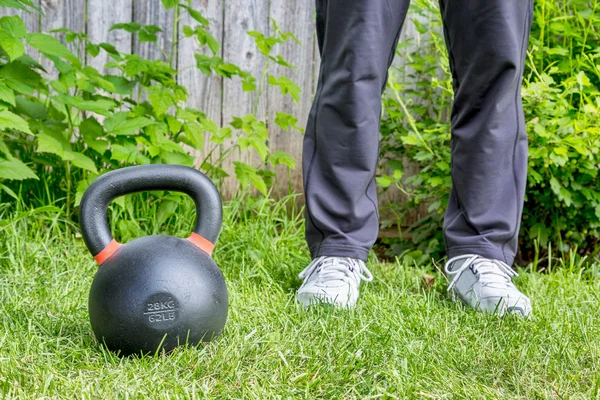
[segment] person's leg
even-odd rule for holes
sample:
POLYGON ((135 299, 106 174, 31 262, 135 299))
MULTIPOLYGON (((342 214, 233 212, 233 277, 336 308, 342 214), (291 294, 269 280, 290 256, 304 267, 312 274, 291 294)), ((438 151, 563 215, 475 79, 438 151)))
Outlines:
POLYGON ((527 175, 527 137, 520 94, 533 5, 531 0, 440 0, 455 95, 451 118, 452 132, 452 173, 453 187, 446 214, 444 232, 447 251, 450 259, 444 268, 451 280, 449 287, 455 296, 474 308, 502 315, 508 312, 529 316, 532 303, 514 285, 511 278, 516 274, 511 268, 516 253, 527 175))
POLYGON ((379 132, 381 112, 381 97, 387 78, 387 71, 394 55, 399 33, 408 9, 409 0, 317 0, 317 34, 321 57, 321 66, 315 99, 310 113, 304 140, 303 157, 304 184, 306 201, 306 238, 313 258, 324 256, 349 257, 365 261, 377 236, 379 222, 374 178, 379 154, 379 132))
POLYGON ((520 92, 533 7, 533 0, 440 0, 440 4, 453 79, 455 98, 451 117, 452 127, 452 171, 453 187, 445 218, 445 239, 449 258, 471 254, 512 264, 516 253, 527 175, 527 138, 520 92))

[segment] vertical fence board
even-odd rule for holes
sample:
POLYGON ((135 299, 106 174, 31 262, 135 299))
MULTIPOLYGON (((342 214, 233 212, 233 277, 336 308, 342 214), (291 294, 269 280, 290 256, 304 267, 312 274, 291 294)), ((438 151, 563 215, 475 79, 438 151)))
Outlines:
MULTIPOLYGON (((202 111, 217 124, 221 124, 222 90, 222 78, 216 76, 208 77, 195 68, 196 62, 194 55, 196 53, 212 55, 211 51, 205 47, 201 48, 196 38, 183 38, 178 45, 178 67, 180 72, 178 76, 178 83, 187 88, 189 92, 188 105, 202 111)), ((211 22, 207 29, 222 46, 223 40, 223 5, 221 1, 193 0, 191 5, 193 9, 199 11, 211 22)), ((179 37, 184 36, 181 32, 183 26, 188 25, 194 27, 199 24, 187 15, 186 11, 182 10, 183 15, 180 21, 179 37)))
MULTIPOLYGON (((85 32, 86 26, 86 0, 41 0, 41 7, 44 14, 41 20, 41 24, 40 31, 47 32, 54 29, 63 28, 63 27, 75 32, 85 32)), ((57 77, 58 74, 54 67, 53 63, 47 59, 43 59, 42 64, 49 72, 50 77, 57 77)), ((84 49, 75 45, 75 42, 67 45, 76 56, 83 55, 84 49)), ((65 34, 61 33, 56 35, 64 42, 65 34)))
MULTIPOLYGON (((258 51, 252 38, 245 33, 252 30, 264 33, 268 33, 269 19, 269 7, 268 0, 227 0, 224 16, 224 38, 223 57, 226 62, 232 62, 253 75, 259 80, 264 66, 264 57, 258 51)), ((243 92, 239 79, 223 80, 223 94, 222 121, 223 125, 229 124, 234 116, 243 116, 254 111, 254 105, 256 101, 256 92, 248 93, 243 92)), ((257 119, 262 120, 267 116, 267 107, 266 96, 262 96, 258 101, 256 112, 257 119)), ((255 154, 250 154, 246 152, 238 158, 232 157, 244 162, 255 163, 258 158, 255 154)), ((226 194, 234 191, 237 186, 237 181, 229 180, 223 189, 226 194)), ((228 166, 231 172, 233 167, 228 166)))
MULTIPOLYGON (((131 53, 132 49, 132 37, 131 33, 121 30, 110 31, 111 26, 117 23, 126 23, 132 21, 133 4, 132 0, 112 0, 108 8, 104 2, 92 1, 88 1, 88 12, 87 33, 90 40, 94 43, 101 43, 105 42, 113 45, 121 52, 131 53)), ((105 73, 104 66, 109 59, 108 55, 105 51, 101 51, 97 57, 93 58, 88 54, 88 64, 105 73)))
MULTIPOLYGON (((268 100, 270 119, 270 149, 288 152, 296 161, 297 168, 291 172, 290 181, 288 183, 287 169, 283 167, 278 168, 277 174, 279 189, 285 192, 288 186, 294 191, 302 191, 302 182, 301 159, 303 134, 295 130, 285 131, 274 123, 277 112, 283 112, 294 115, 298 120, 298 125, 304 129, 312 101, 313 96, 314 32, 314 7, 312 2, 277 1, 271 3, 270 15, 277 23, 282 31, 289 31, 295 34, 300 41, 301 45, 290 39, 286 44, 278 46, 277 51, 284 59, 298 68, 291 70, 275 64, 271 70, 271 74, 276 77, 285 76, 289 78, 301 87, 302 90, 298 104, 289 95, 284 97, 278 87, 268 87, 268 100)), ((273 26, 270 34, 274 33, 273 26)))
MULTIPOLYGON (((166 10, 160 0, 133 0, 133 21, 145 25, 156 25, 164 31, 157 34, 158 38, 157 44, 148 42, 141 42, 135 37, 133 44, 134 53, 149 59, 165 59, 161 51, 158 46, 169 56, 171 56, 171 49, 173 41, 173 30, 178 28, 173 26, 174 14, 174 9, 166 10)), ((174 59, 173 67, 176 68, 176 55, 174 59)), ((103 3, 103 6, 108 7, 110 3, 103 3)))

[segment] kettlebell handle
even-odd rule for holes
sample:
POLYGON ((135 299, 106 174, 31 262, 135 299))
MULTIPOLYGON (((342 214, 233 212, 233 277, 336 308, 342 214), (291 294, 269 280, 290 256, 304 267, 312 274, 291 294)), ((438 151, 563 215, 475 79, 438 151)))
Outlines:
POLYGON ((101 176, 90 185, 83 196, 80 205, 80 224, 83 238, 87 247, 100 265, 115 252, 120 245, 112 236, 107 219, 107 210, 109 205, 115 198, 131 193, 154 190, 166 190, 182 192, 190 196, 194 201, 196 208, 196 219, 192 234, 188 239, 210 255, 218 239, 222 223, 222 202, 217 189, 210 179, 201 172, 189 167, 174 165, 153 164, 140 166, 127 167, 109 172, 101 176))

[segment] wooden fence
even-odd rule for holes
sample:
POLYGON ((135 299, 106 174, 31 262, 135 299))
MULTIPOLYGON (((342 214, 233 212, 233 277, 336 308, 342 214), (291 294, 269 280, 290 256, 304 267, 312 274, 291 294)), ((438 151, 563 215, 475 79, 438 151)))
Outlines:
MULTIPOLYGON (((122 30, 108 31, 113 24, 133 21, 144 25, 155 24, 165 31, 159 34, 159 44, 164 49, 170 49, 175 39, 176 66, 179 71, 179 83, 185 86, 190 94, 190 105, 203 111, 216 122, 225 125, 235 116, 241 116, 251 112, 255 94, 243 93, 239 81, 205 76, 195 69, 194 53, 200 51, 191 40, 177 41, 183 26, 195 24, 187 17, 180 19, 178 28, 174 26, 173 10, 166 11, 159 0, 33 0, 43 11, 44 15, 21 15, 26 22, 30 31, 45 31, 65 27, 75 31, 87 33, 92 42, 109 42, 124 52, 132 52, 150 58, 162 58, 161 54, 154 44, 138 42, 132 35, 122 30)), ((314 31, 314 0, 193 0, 192 7, 201 12, 210 22, 210 31, 221 44, 221 56, 225 61, 233 63, 259 77, 263 67, 264 58, 256 50, 253 39, 246 34, 249 29, 272 34, 272 17, 284 31, 292 31, 303 44, 290 43, 282 46, 276 51, 298 68, 292 70, 274 67, 270 72, 276 76, 285 75, 302 87, 301 101, 297 104, 290 99, 281 95, 279 88, 269 88, 259 103, 257 117, 273 119, 277 111, 287 112, 298 117, 300 126, 305 125, 315 89, 319 65, 319 58, 314 31)), ((287 152, 297 160, 297 167, 292 173, 290 183, 282 171, 278 171, 281 186, 287 188, 289 183, 294 190, 301 190, 301 170, 300 166, 302 134, 298 132, 285 132, 271 123, 269 144, 271 149, 287 152)), ((103 52, 97 57, 88 61, 99 69, 107 60, 107 55, 103 52)), ((409 16, 403 33, 404 37, 414 35, 415 30, 409 16)), ((398 198, 397 194, 388 195, 385 199, 398 198)), ((396 63, 403 62, 397 58, 396 63)))

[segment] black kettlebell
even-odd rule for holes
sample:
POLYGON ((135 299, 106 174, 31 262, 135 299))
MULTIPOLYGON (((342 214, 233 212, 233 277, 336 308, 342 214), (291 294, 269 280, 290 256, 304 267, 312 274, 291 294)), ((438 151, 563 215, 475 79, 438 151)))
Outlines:
POLYGON ((180 345, 195 345, 203 341, 210 341, 219 335, 225 326, 228 310, 228 294, 223 275, 210 256, 220 233, 222 221, 222 205, 220 196, 214 184, 202 173, 192 168, 172 165, 147 165, 124 168, 107 173, 93 182, 83 196, 80 206, 80 224, 85 243, 99 265, 89 293, 89 313, 91 325, 97 339, 110 349, 124 355, 154 353, 158 348, 168 351, 180 345), (194 199, 197 212, 193 233, 186 239, 163 235, 142 237, 121 245, 111 235, 106 214, 110 202, 117 197, 131 193, 152 190, 171 190, 185 193, 194 199))

